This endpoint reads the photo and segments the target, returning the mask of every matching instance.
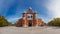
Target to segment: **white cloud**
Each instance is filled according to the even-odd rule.
[[[49,0],[49,1],[46,5],[47,8],[49,12],[48,15],[49,13],[52,17],[53,18],[59,18],[60,16],[60,0]]]
[[[8,21],[13,23],[17,21],[19,21],[17,20],[21,18],[22,17],[18,17],[14,16],[16,17],[8,17],[7,19]]]

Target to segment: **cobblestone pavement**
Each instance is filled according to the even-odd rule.
[[[60,28],[54,27],[46,27],[48,26],[42,27],[20,27],[11,26],[7,27],[0,27],[0,34],[60,34]]]

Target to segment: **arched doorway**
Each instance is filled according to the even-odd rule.
[[[19,24],[19,27],[22,27],[22,24]]]
[[[19,27],[22,27],[23,26],[21,22],[19,25]]]
[[[28,24],[29,27],[33,26],[32,25],[32,21],[29,21]]]

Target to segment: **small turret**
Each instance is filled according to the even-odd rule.
[[[30,10],[32,10],[32,7],[29,7]]]

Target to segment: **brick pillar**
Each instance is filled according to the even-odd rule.
[[[36,20],[33,20],[33,24],[31,25],[36,26],[37,23]]]
[[[27,27],[28,26],[27,23],[27,15],[26,12],[23,18],[24,22],[23,20],[23,27]]]
[[[34,18],[33,16],[33,26],[38,26],[38,19],[37,14],[33,14]]]
[[[37,22],[36,26],[38,26],[38,17],[36,13],[36,24]]]

